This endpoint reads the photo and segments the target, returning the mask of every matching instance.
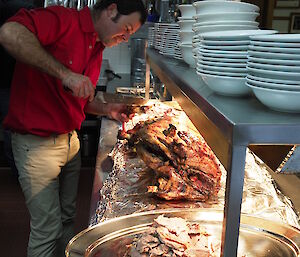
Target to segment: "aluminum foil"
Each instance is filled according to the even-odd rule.
[[[184,201],[167,201],[156,197],[152,194],[147,192],[147,185],[154,185],[154,172],[148,168],[140,158],[128,147],[124,141],[118,141],[110,155],[114,163],[112,170],[99,193],[99,199],[98,206],[94,215],[91,220],[91,226],[103,221],[120,216],[157,209],[176,208],[211,208],[223,210],[224,206],[226,171],[222,165],[221,188],[217,196],[206,202]],[[300,220],[294,209],[291,201],[280,192],[268,171],[268,167],[251,151],[247,149],[246,158],[243,199],[242,204],[242,213],[249,214],[275,221],[282,222],[300,228]],[[188,119],[183,111],[162,103],[156,103],[146,113],[134,116],[136,117],[126,125],[127,130],[131,128],[140,121],[163,115],[167,112],[174,117],[174,121],[179,125],[179,130],[188,130],[191,134],[198,133]]]

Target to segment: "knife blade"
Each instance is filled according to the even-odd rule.
[[[147,103],[149,101],[145,99],[140,97],[135,97],[127,96],[120,94],[109,93],[100,91],[98,91],[95,97],[97,100],[103,103],[122,103],[130,105],[136,104],[134,105],[143,105]]]

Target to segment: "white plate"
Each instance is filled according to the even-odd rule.
[[[198,51],[198,55],[202,55],[206,57],[214,57],[219,58],[236,59],[242,59],[247,58],[247,54],[222,54],[211,52],[209,52],[203,51],[199,49]]]
[[[250,41],[250,40],[219,40],[201,40],[199,39],[200,42],[202,42],[202,44],[207,45],[219,46],[219,45],[223,46],[227,46],[244,45],[249,45]]]
[[[183,21],[178,21],[179,27],[180,25],[180,30],[185,31],[192,31],[192,26],[195,22],[195,20],[181,20]]]
[[[197,64],[197,68],[204,70],[212,71],[223,72],[228,72],[244,74],[247,73],[247,69],[246,68],[232,67],[228,67],[214,66],[206,65],[198,63]]]
[[[200,45],[203,49],[214,50],[224,51],[231,50],[240,51],[244,51],[248,50],[248,45],[238,45],[232,46],[228,45],[223,46],[219,45],[217,46],[207,45],[200,43],[202,45]]]
[[[196,11],[194,7],[193,8],[192,4],[182,4],[178,6],[179,9],[181,13],[181,16],[184,17],[189,18],[195,15]]]
[[[202,58],[198,58],[198,63],[201,64],[212,66],[223,67],[231,67],[242,68],[246,68],[246,63],[248,62],[244,61],[246,62],[237,62],[239,63],[229,62],[214,61],[210,61],[204,60]]]
[[[221,3],[218,1],[198,1],[193,3],[193,5],[196,9],[196,13],[197,15],[209,13],[215,13],[222,12],[220,13],[233,12],[257,12],[259,11],[259,7],[255,5],[247,3],[238,2],[232,1],[225,1]]]
[[[275,35],[264,35],[250,36],[251,40],[267,41],[278,42],[291,42],[300,43],[300,34],[277,34]]]
[[[220,62],[229,63],[247,63],[247,58],[240,59],[236,58],[227,58],[213,57],[209,57],[201,55],[198,55],[198,58],[200,58],[204,61]]]
[[[234,73],[230,72],[214,71],[210,71],[201,69],[198,67],[197,66],[197,71],[210,74],[213,75],[221,76],[234,77],[244,78],[248,75],[245,73]]]
[[[275,79],[287,80],[298,81],[299,83],[300,79],[299,73],[293,72],[274,71],[270,70],[265,70],[256,68],[249,65],[247,65],[247,67],[248,73],[261,77]]]
[[[296,54],[282,53],[275,53],[267,52],[255,51],[249,50],[248,52],[249,56],[257,57],[260,58],[279,59],[296,60],[300,60],[300,54]]]
[[[259,46],[249,45],[249,50],[259,51],[263,52],[278,53],[285,53],[296,54],[300,54],[300,48],[296,48],[274,47],[269,47]]]
[[[300,60],[294,60],[276,59],[258,58],[259,57],[248,56],[248,59],[253,62],[260,63],[279,65],[294,66],[300,66]]]
[[[214,50],[206,49],[200,46],[198,49],[199,50],[202,52],[209,53],[220,54],[229,55],[231,54],[244,56],[247,55],[247,51],[243,50],[245,51],[241,51],[225,50]]]
[[[243,25],[254,26],[258,27],[259,23],[254,21],[247,21],[229,20],[225,20],[227,21],[222,20],[220,21],[214,21],[202,22],[198,22],[198,21],[193,24],[193,26],[197,27],[200,26],[217,25]]]
[[[255,26],[247,25],[236,25],[232,24],[234,25],[213,25],[201,26],[194,28],[193,29],[194,32],[199,35],[199,34],[211,32],[213,31],[216,32],[221,31],[219,32],[232,31],[251,30],[257,30],[259,29]]]
[[[179,22],[180,21],[191,20],[196,21],[191,17],[178,17]]]
[[[285,47],[289,48],[292,47],[297,48],[297,47],[299,48],[300,47],[300,43],[289,43],[275,42],[271,42],[259,41],[251,40],[250,43],[252,45],[268,47]]]
[[[246,82],[247,86],[252,89],[256,97],[265,105],[274,110],[279,111],[296,113],[300,112],[300,92],[292,91],[285,90],[271,89],[250,85]]]
[[[252,35],[258,35],[273,34],[277,32],[276,30],[261,30],[258,29],[254,30],[245,30],[231,31],[213,32],[209,32],[201,34],[200,37],[201,39],[210,40],[223,40],[221,41],[228,40],[249,40],[249,37]]]
[[[178,27],[179,29],[179,25],[177,23],[155,23],[155,26],[157,24],[158,27]]]
[[[277,65],[267,64],[263,64],[250,61],[249,61],[246,63],[252,67],[260,69],[271,70],[278,71],[295,72],[299,72],[299,78],[300,76],[300,66],[298,67],[294,66],[296,67],[291,66],[281,65],[275,64]]]
[[[255,75],[248,74],[247,77],[251,79],[260,81],[265,82],[280,84],[289,85],[294,85],[292,86],[299,85],[300,87],[300,81],[296,82],[298,81],[290,80],[286,80],[266,78],[262,77],[258,75],[259,76],[253,76]]]
[[[216,13],[214,13],[195,15],[194,18],[198,21],[196,22],[213,21],[220,21],[235,20],[239,21],[243,20],[248,21],[255,21],[257,17],[260,14],[257,12],[226,12],[228,13],[223,13],[220,15],[216,15]]]
[[[278,84],[277,83],[265,82],[251,79],[248,77],[246,77],[246,81],[252,85],[260,87],[270,88],[277,89],[285,90],[298,91],[300,92],[300,85],[297,86],[297,85]]]

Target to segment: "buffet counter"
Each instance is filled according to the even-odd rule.
[[[226,169],[229,175],[225,184],[227,195],[225,193],[225,226],[227,224],[226,232],[222,242],[229,240],[228,236],[232,234],[237,235],[236,228],[238,228],[240,208],[237,203],[242,201],[241,194],[243,190],[245,162],[248,144],[293,144],[300,143],[298,131],[300,124],[299,115],[278,113],[267,109],[258,102],[254,97],[240,98],[223,97],[215,94],[207,87],[195,72],[180,61],[163,57],[153,50],[148,49],[148,61],[154,71],[179,103],[183,110],[203,136]],[[99,205],[106,196],[100,193],[104,181],[113,168],[113,163],[108,155],[115,146],[117,139],[117,132],[121,124],[102,118],[101,128],[94,182],[90,213],[91,217],[91,225],[95,225],[100,221],[94,218],[99,210]],[[269,170],[282,189],[287,186],[288,197],[295,201],[295,206],[299,209],[297,197],[299,193],[299,177],[295,175],[288,175],[276,174]],[[108,87],[108,91],[113,92],[114,87]],[[234,247],[236,243],[234,241],[228,244]],[[123,213],[116,213],[115,217],[121,216]],[[286,176],[282,181],[281,176]],[[290,185],[289,180],[293,182]]]

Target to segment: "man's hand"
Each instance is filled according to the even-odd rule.
[[[79,74],[73,72],[69,72],[64,78],[63,77],[62,84],[71,91],[74,96],[81,98],[89,98],[90,103],[94,98],[95,89],[92,83],[89,78],[89,77]]]
[[[128,107],[126,104],[114,103],[107,103],[105,108],[107,117],[121,122],[126,122],[131,118],[129,114],[128,116]]]

